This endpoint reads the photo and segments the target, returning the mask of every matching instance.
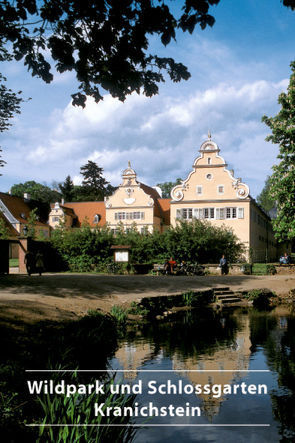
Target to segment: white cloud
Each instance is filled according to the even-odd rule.
[[[277,112],[277,96],[288,85],[288,79],[275,82],[255,77],[253,63],[251,78],[248,77],[249,67],[237,62],[230,50],[224,46],[203,41],[198,45],[195,59],[190,47],[190,55],[195,64],[198,61],[203,68],[198,70],[195,83],[191,82],[191,86],[165,86],[161,94],[151,99],[133,94],[123,103],[106,94],[103,101],[96,104],[93,99],[88,99],[85,109],[74,107],[69,103],[63,108],[56,107],[46,119],[46,125],[34,127],[34,121],[27,127],[19,119],[2,144],[10,146],[5,157],[8,163],[4,174],[14,183],[31,179],[38,181],[64,180],[70,174],[77,185],[81,181],[78,169],[90,159],[98,163],[104,170],[106,178],[114,185],[120,184],[122,171],[130,160],[138,175],[138,179],[152,186],[159,182],[174,180],[178,177],[185,178],[190,171],[194,159],[198,154],[198,150],[209,129],[221,149],[221,154],[242,178],[251,185],[251,192],[255,195],[261,187],[276,157],[276,147],[264,141],[268,129],[260,122],[263,114],[272,115]],[[222,66],[222,61],[227,65],[217,81],[217,66]],[[204,76],[208,67],[207,81],[203,83],[199,80]],[[260,63],[257,69],[260,75],[262,68]],[[203,65],[199,60],[203,57]]]

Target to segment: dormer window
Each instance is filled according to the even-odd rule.
[[[93,223],[95,224],[99,223],[101,219],[101,215],[99,214],[95,214],[94,217]]]

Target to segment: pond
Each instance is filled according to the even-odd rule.
[[[112,368],[123,372],[117,372],[117,377],[124,383],[130,383],[138,389],[136,400],[139,408],[151,405],[156,408],[172,406],[166,416],[154,416],[146,418],[142,415],[133,418],[136,424],[144,424],[136,431],[135,443],[148,442],[280,442],[295,441],[295,311],[286,307],[278,307],[268,312],[260,312],[250,308],[235,308],[218,311],[209,310],[182,312],[172,316],[163,321],[140,324],[127,330],[114,357],[110,362]],[[176,415],[175,410],[180,407],[189,412]],[[194,407],[194,416],[191,412]]]

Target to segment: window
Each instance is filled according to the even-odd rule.
[[[121,212],[115,213],[115,220],[138,220],[143,219],[145,218],[145,214],[146,213],[137,211],[135,212]]]
[[[125,220],[126,216],[126,213],[124,212],[117,212],[119,213],[115,213],[115,220]]]
[[[204,213],[204,218],[207,219],[214,219],[215,213],[214,208],[205,208],[203,209]]]
[[[228,219],[233,218],[237,218],[237,208],[233,207],[229,208],[225,208],[226,210],[226,218]]]
[[[239,219],[243,219],[244,217],[244,208],[238,208],[238,217]]]
[[[59,217],[57,216],[53,216],[52,219],[53,222],[58,222],[59,221]]]
[[[102,217],[98,214],[95,214],[94,217],[93,223],[96,224],[100,222],[101,218]]]
[[[203,186],[200,185],[196,186],[196,193],[199,195],[203,194],[202,193],[202,187]]]
[[[208,180],[212,180],[213,176],[213,175],[209,173],[209,174],[206,175],[206,179]]]
[[[182,218],[185,219],[192,219],[192,208],[184,208],[186,209],[182,209]]]
[[[217,190],[219,195],[220,194],[224,194],[224,186],[222,185],[218,185]]]
[[[216,219],[224,219],[225,217],[225,208],[216,208]]]
[[[210,165],[211,165],[211,160],[210,156],[207,160],[207,164]]]

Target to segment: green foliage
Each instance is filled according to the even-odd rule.
[[[258,204],[267,212],[268,212],[275,207],[275,200],[272,198],[270,189],[271,187],[271,177],[267,176],[264,187],[261,192],[257,197],[256,199]]]
[[[251,301],[253,301],[253,306],[257,308],[266,308],[269,306],[270,298],[275,296],[275,294],[268,289],[255,289],[250,291],[249,291],[245,297]]]
[[[253,265],[250,263],[246,263],[241,266],[241,267],[243,274],[247,275],[251,275],[252,273],[252,269]]]
[[[51,237],[52,244],[62,257],[65,262],[67,263],[70,270],[78,272],[93,271],[109,260],[111,252],[110,248],[113,243],[113,237],[111,233],[108,229],[96,229],[92,230],[86,223],[79,229],[66,229],[63,225],[54,230]]]
[[[62,196],[66,202],[70,202],[73,201],[74,193],[74,185],[72,180],[71,179],[70,175],[68,175],[65,180],[64,183],[59,183],[58,186],[59,189],[62,195]]]
[[[103,98],[99,87],[123,101],[130,93],[142,91],[148,97],[158,94],[158,84],[165,81],[166,73],[174,83],[190,77],[186,67],[169,57],[160,57],[149,50],[150,35],[158,36],[164,46],[176,38],[176,30],[192,33],[198,24],[203,30],[207,25],[212,26],[215,20],[208,12],[211,5],[218,4],[220,0],[205,0],[198,2],[183,0],[174,9],[174,2],[155,2],[151,0],[116,1],[84,2],[82,8],[80,2],[72,2],[49,0],[32,0],[24,2],[9,2],[2,0],[0,4],[1,37],[3,45],[0,49],[0,55],[7,54],[9,49],[10,57],[16,60],[22,60],[32,74],[43,79],[47,84],[53,80],[50,63],[54,60],[54,66],[58,72],[74,71],[78,80],[78,91],[72,95],[74,105],[85,105],[86,96],[92,96],[97,102]]]
[[[0,218],[0,239],[8,239],[9,235],[9,230],[3,218]]]
[[[92,425],[106,424],[113,425],[128,424],[129,418],[112,416],[111,417],[95,416],[93,412],[94,403],[104,403],[103,410],[105,413],[107,407],[133,407],[136,395],[114,394],[110,392],[110,385],[115,383],[114,376],[108,380],[104,380],[104,394],[98,395],[94,392],[88,395],[73,394],[69,397],[44,395],[37,398],[40,403],[44,413],[43,423],[54,423],[62,425],[66,423],[83,423]],[[97,442],[132,442],[135,436],[136,431],[130,422],[130,426],[124,426],[117,428],[114,426],[72,426],[74,427],[62,426],[57,428],[47,427],[40,427],[37,442],[63,443],[90,442],[94,443]],[[78,386],[79,382],[78,375],[74,372],[69,382]],[[94,380],[90,380],[89,384],[94,383]]]
[[[175,186],[180,184],[182,183],[182,179],[181,178],[177,178],[175,182],[166,182],[157,184],[157,185],[162,191],[162,198],[168,198],[172,197],[170,195],[171,191]]]
[[[279,145],[279,153],[278,157],[279,163],[272,168],[274,172],[270,179],[270,196],[276,202],[277,208],[277,217],[273,222],[273,226],[276,238],[280,241],[291,240],[295,239],[295,62],[291,62],[291,66],[292,72],[287,92],[279,94],[278,102],[281,106],[279,113],[274,117],[263,116],[263,120],[273,133],[265,139]]]
[[[205,306],[213,302],[213,290],[211,294],[208,294],[208,291],[198,292],[189,291],[186,293],[182,294],[183,304],[190,307]]]
[[[187,306],[192,306],[194,297],[194,293],[193,291],[189,291],[186,293],[182,294],[183,300],[184,305]]]
[[[8,130],[11,125],[11,120],[15,114],[20,114],[20,105],[23,100],[20,96],[21,91],[15,93],[5,85],[6,79],[1,73],[0,76],[0,133]],[[12,59],[8,52],[4,50],[1,41],[0,43],[0,61],[8,60]],[[0,167],[3,167],[6,162],[0,158]],[[2,152],[1,148],[0,152]]]
[[[127,313],[130,314],[137,315],[146,316],[149,314],[149,310],[147,309],[139,303],[138,303],[134,301],[134,302],[131,303],[130,308],[128,308]]]
[[[134,265],[139,264],[145,264],[160,263],[171,256],[177,261],[185,260],[186,262],[217,263],[224,252],[229,261],[237,261],[243,252],[243,248],[232,231],[224,227],[218,228],[204,221],[196,220],[190,223],[180,222],[176,228],[171,228],[162,234],[157,231],[150,233],[139,233],[135,224],[128,232],[124,232],[123,226],[119,227],[118,232],[115,237],[108,228],[96,229],[92,230],[89,225],[85,225],[80,229],[66,229],[63,225],[53,231],[51,241],[71,270],[79,272],[92,271],[120,273],[124,274],[132,270],[132,266],[128,264],[114,264],[110,247],[115,244],[130,246],[130,263]]]
[[[120,326],[125,325],[125,324],[127,320],[127,310],[118,305],[114,305],[111,309],[110,314],[114,317],[116,321]]]
[[[95,162],[88,160],[88,163],[80,168],[80,172],[83,177],[81,192],[85,194],[85,198],[90,201],[103,200],[105,193],[105,187],[109,184],[105,179],[102,174],[103,172],[103,168],[99,167]]]
[[[28,182],[16,184],[11,187],[11,195],[14,195],[23,198],[24,193],[28,193],[32,200],[38,201],[49,204],[60,200],[61,196],[59,192],[56,191],[45,185],[38,183],[34,181],[26,181]]]
[[[34,238],[36,233],[36,223],[38,219],[37,212],[37,208],[36,208],[31,211],[30,212],[27,225],[28,229],[27,236],[30,237]]]
[[[239,242],[238,238],[233,234],[232,230],[225,227],[216,227],[206,221],[194,220],[188,223],[184,221],[180,221],[175,228],[170,229],[165,232],[165,242],[168,255],[179,261],[183,260],[187,262],[214,263],[219,262],[221,255],[225,254],[228,261],[233,262],[237,261],[243,252],[243,247]]]
[[[18,267],[19,265],[19,259],[14,258],[10,258],[12,259],[9,259],[9,267]]]

